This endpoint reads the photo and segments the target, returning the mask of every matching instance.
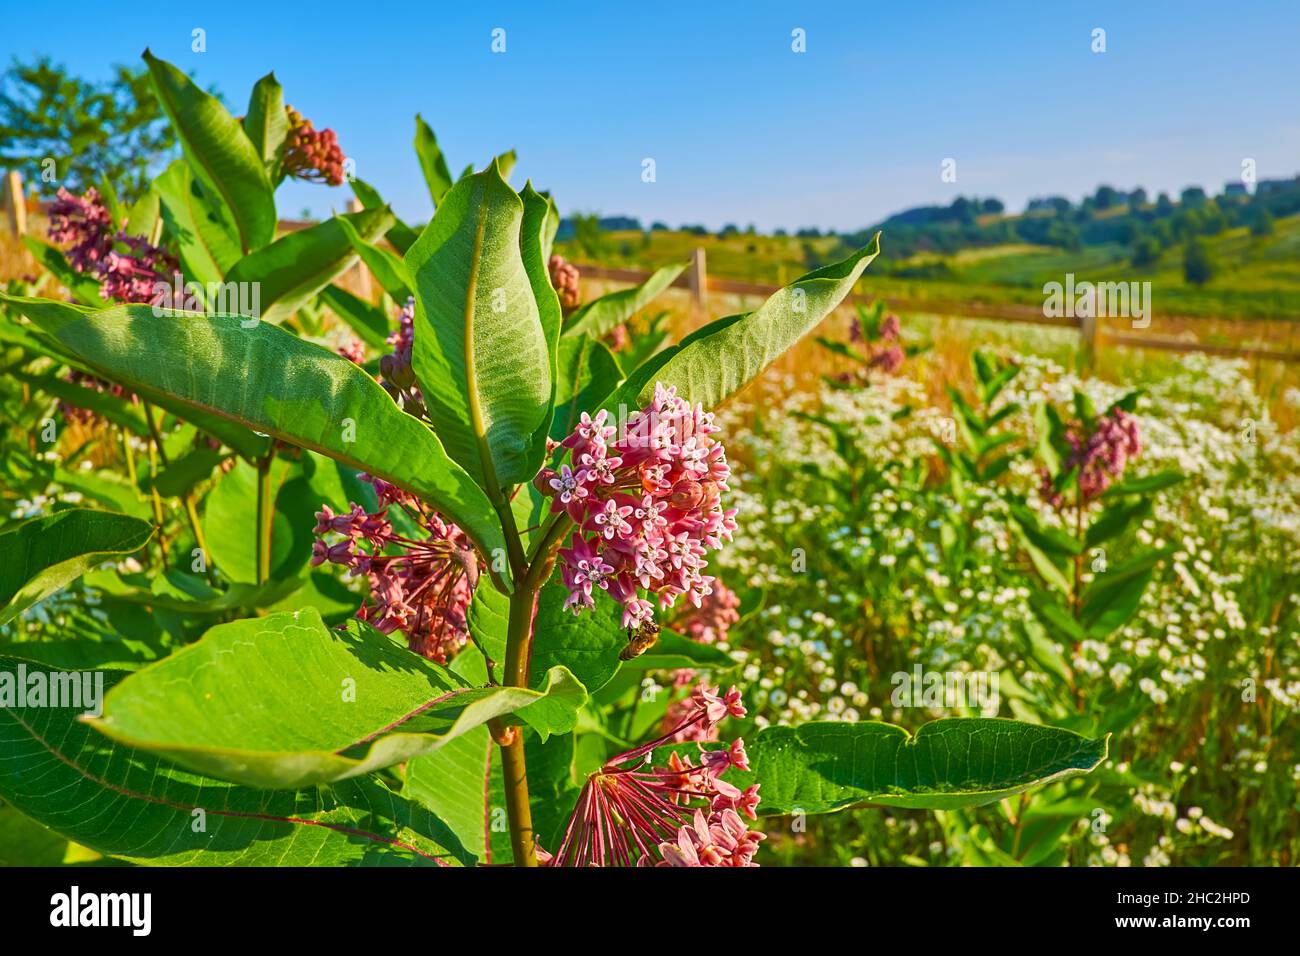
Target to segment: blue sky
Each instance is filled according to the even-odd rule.
[[[555,194],[563,210],[635,215],[645,221],[857,229],[910,206],[968,195],[996,195],[1018,211],[1032,195],[1090,193],[1098,184],[1175,191],[1193,183],[1219,190],[1253,157],[1261,178],[1294,175],[1300,168],[1300,2],[1277,0],[1231,4],[1198,2],[822,2],[415,3],[153,4],[147,15],[118,15],[97,4],[68,0],[0,37],[0,59],[44,53],[84,75],[102,77],[114,62],[136,62],[145,46],[222,91],[233,112],[242,113],[253,81],[274,68],[290,102],[321,127],[332,127],[366,178],[410,221],[424,221],[432,211],[410,143],[416,111],[432,124],[455,171],[514,146],[520,154],[516,185],[526,177]],[[347,190],[291,183],[278,194],[282,215],[344,207]],[[191,30],[206,30],[207,52],[191,52]],[[1106,53],[1092,53],[1092,29],[1106,29]],[[956,159],[957,182],[940,181],[944,158]],[[506,30],[506,53],[492,53],[492,29]],[[794,28],[806,30],[806,53],[791,52]],[[657,182],[642,182],[642,160],[655,159]]]

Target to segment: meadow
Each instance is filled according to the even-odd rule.
[[[404,223],[367,182],[349,181],[362,208],[290,231],[279,229],[275,191],[288,177],[340,187],[346,179],[335,137],[288,109],[273,74],[257,82],[241,119],[170,64],[146,54],[147,68],[184,152],[139,198],[121,202],[106,189],[61,194],[23,240],[0,246],[0,384],[0,862],[31,865],[244,866],[1294,866],[1300,859],[1300,562],[1300,386],[1282,363],[1114,348],[1084,363],[1075,332],[889,309],[890,296],[1042,303],[1041,284],[1066,270],[1131,279],[1116,250],[1090,246],[1083,258],[1024,243],[946,256],[944,283],[873,271],[890,238],[705,236],[667,230],[600,236],[602,263],[660,270],[637,287],[585,280],[571,261],[593,250],[558,241],[558,200],[521,181],[513,151],[453,175],[432,128],[416,118],[415,154],[436,211],[428,225]],[[1210,240],[1235,271],[1195,290],[1163,259],[1149,273],[1169,314],[1278,322],[1295,313],[1294,216],[1265,238],[1228,231]],[[704,315],[669,285],[701,242],[714,275],[780,284],[770,298],[713,296]],[[845,303],[854,291],[877,297],[873,308]]]

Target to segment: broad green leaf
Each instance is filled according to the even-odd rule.
[[[394,221],[386,234],[388,241],[392,243],[399,255],[403,255],[418,238],[418,232],[395,216]],[[354,195],[365,209],[377,209],[386,205],[378,191],[364,181],[354,178],[349,181]]]
[[[1072,557],[1082,553],[1083,546],[1079,541],[1062,529],[1044,525],[1030,509],[1020,505],[1010,505],[1009,512],[1015,523],[1031,543],[1049,555]]]
[[[226,457],[220,452],[205,446],[197,446],[180,458],[173,461],[149,481],[149,485],[164,497],[179,497],[185,495],[197,484],[209,478],[214,470]]]
[[[1107,757],[1107,738],[1089,739],[1067,730],[997,718],[951,718],[929,722],[911,736],[901,727],[879,722],[811,722],[796,726],[770,726],[745,743],[752,772],[729,772],[727,779],[738,787],[761,783],[761,811],[766,814],[819,813],[834,811],[865,802],[896,807],[942,810],[984,805],[1033,788],[1090,772]]]
[[[622,378],[622,373],[615,357],[600,340],[583,336],[571,337],[567,336],[560,339],[558,353],[557,388],[550,437],[559,441],[571,434],[578,423],[582,412],[594,413],[604,398],[616,389]]]
[[[878,234],[867,246],[838,263],[815,270],[774,294],[756,312],[717,320],[690,337],[657,372],[654,380],[676,388],[681,397],[713,409],[752,381],[836,308],[880,249]],[[655,382],[648,382],[639,395],[641,407],[653,397]]]
[[[328,285],[319,294],[320,301],[353,330],[362,341],[373,348],[385,352],[391,349],[386,340],[391,330],[391,322],[382,307],[372,305],[338,286]]]
[[[551,394],[547,403],[548,411],[543,417],[534,433],[531,449],[527,459],[526,470],[535,474],[545,459],[547,442],[553,419],[553,410],[559,385],[557,378],[558,346],[563,318],[560,302],[549,278],[548,256],[558,224],[558,215],[551,200],[535,191],[529,181],[520,195],[525,206],[520,235],[520,253],[538,311],[543,337],[549,358],[549,377],[551,384]]]
[[[495,167],[457,183],[444,197],[433,220],[407,255],[406,263],[417,287],[413,365],[429,415],[449,455],[479,481],[494,501],[501,488],[533,479],[535,434],[550,422],[553,363],[543,319],[521,251],[520,229],[524,218],[524,202],[506,185]]]
[[[417,113],[414,145],[434,206],[440,205],[453,184],[446,159],[432,130],[426,122]]]
[[[375,244],[369,238],[356,230],[348,220],[342,220],[341,225],[355,251],[367,268],[388,294],[399,303],[404,303],[413,290],[414,283],[402,259],[391,251]]]
[[[91,724],[116,741],[156,753],[193,770],[257,787],[299,787],[354,777],[428,753],[486,720],[513,714],[542,733],[571,731],[586,695],[582,686],[562,667],[550,671],[542,691],[507,687],[474,688],[446,668],[420,658],[363,622],[349,621],[345,630],[327,628],[314,609],[216,625],[198,642],[124,680],[104,700],[104,715]]]
[[[1104,638],[1120,628],[1136,613],[1144,593],[1154,574],[1154,567],[1129,574],[1112,579],[1104,574],[1098,576],[1085,592],[1080,618],[1091,636],[1098,639]]]
[[[0,805],[0,867],[56,867],[62,865],[68,848],[68,839],[23,815],[11,806]]]
[[[258,470],[252,465],[240,459],[232,470],[223,475],[205,499],[203,523],[210,563],[229,581],[248,584],[257,583],[257,504]],[[323,502],[312,500],[309,484],[300,465],[277,457],[271,464],[270,478],[275,510],[272,519],[270,574],[271,579],[291,578],[302,571],[310,558],[313,538],[314,514]],[[335,503],[342,511],[346,504]]]
[[[178,159],[154,182],[160,196],[162,213],[168,236],[177,248],[188,281],[204,284],[222,282],[226,274],[242,257],[238,234],[228,210],[196,181],[188,164]]]
[[[622,607],[607,595],[597,595],[594,608],[576,615],[562,607],[568,592],[556,575],[540,592],[534,626],[535,633],[530,670],[530,684],[537,688],[550,669],[557,666],[566,668],[593,694],[607,683],[620,668],[619,654],[627,644],[627,633],[621,623]]]
[[[146,544],[154,530],[150,523],[124,515],[85,509],[71,509],[45,517],[33,518],[0,535],[0,625],[7,623],[27,608],[56,592],[98,564],[134,553]]]
[[[488,499],[466,472],[449,459],[437,437],[426,426],[400,410],[382,387],[347,359],[262,321],[245,328],[240,317],[162,311],[160,316],[149,306],[121,306],[96,313],[54,301],[0,295],[0,299],[12,303],[62,346],[79,355],[88,366],[148,397],[171,399],[182,414],[191,409],[239,423],[264,434],[315,451],[392,482],[422,497],[469,534],[485,556],[505,547],[502,529]]]
[[[340,866],[347,865],[426,866],[474,862],[448,828],[430,812],[369,777],[295,791],[248,788],[183,770],[153,755],[116,744],[87,726],[77,708],[20,706],[13,700],[0,699],[0,798],[55,831],[104,855],[148,865]],[[0,673],[16,671],[19,661],[0,658]],[[108,672],[104,684],[111,688],[123,675]]]
[[[640,285],[604,295],[584,305],[567,319],[563,332],[564,336],[586,335],[599,338],[628,320],[673,283],[686,268],[686,264],[664,266],[654,272]]]
[[[285,108],[282,88],[272,72],[259,79],[252,89],[247,113],[243,120],[243,128],[261,160],[271,183],[275,184],[280,179],[280,152],[288,132],[288,119]]]
[[[128,234],[142,236],[153,241],[155,230],[161,215],[161,198],[155,183],[151,182],[148,188],[132,205],[124,228]]]
[[[365,242],[384,233],[393,219],[387,208],[348,214],[330,219],[311,227],[285,234],[273,242],[245,256],[230,269],[226,278],[229,283],[245,283],[260,290],[261,317],[267,322],[278,323],[296,311],[358,260],[351,237],[357,235]]]
[[[272,187],[257,150],[241,126],[217,99],[203,91],[174,66],[157,58],[147,50],[144,54],[160,104],[176,132],[188,161],[203,185],[220,198],[233,217],[240,237],[241,248],[245,253],[266,244],[274,235],[277,219]]]

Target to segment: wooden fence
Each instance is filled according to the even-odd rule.
[[[1214,355],[1293,363],[1300,362],[1300,352],[1282,349],[1222,345],[1164,337],[1139,335],[1109,331],[1094,317],[1059,317],[1045,315],[1041,308],[1026,304],[897,297],[886,296],[887,307],[894,311],[933,314],[960,320],[986,320],[1073,329],[1079,333],[1082,347],[1095,358],[1103,344],[1178,352],[1201,352]],[[707,277],[704,249],[697,248],[693,251],[690,267],[671,285],[689,291],[694,309],[705,312],[709,292],[747,296],[767,297],[779,290],[781,286]],[[650,272],[574,262],[583,277],[638,285],[650,276]],[[1184,325],[1232,322],[1240,326],[1244,338],[1253,332],[1251,320],[1229,320],[1200,316],[1164,315],[1162,321]],[[871,307],[879,297],[852,293],[845,301]],[[1284,319],[1289,323],[1300,324],[1300,320]]]

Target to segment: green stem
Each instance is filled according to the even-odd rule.
[[[528,789],[522,728],[509,728],[509,742],[501,744],[506,805],[515,866],[528,867],[538,866]],[[511,598],[510,605],[504,673],[505,683],[510,686],[527,687],[537,590],[520,587]]]
[[[262,584],[269,580],[274,502],[271,495],[271,466],[274,459],[274,449],[257,462],[258,477],[256,519],[257,525],[256,548],[257,583]]]

